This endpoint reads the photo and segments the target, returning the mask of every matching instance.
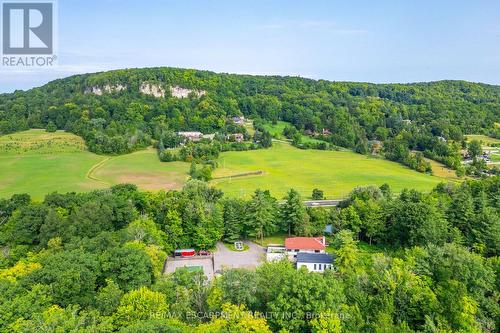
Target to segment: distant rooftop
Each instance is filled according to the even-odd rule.
[[[285,246],[287,250],[292,250],[296,249],[303,250],[325,250],[324,237],[293,237],[291,238],[286,238],[285,242]]]
[[[320,263],[329,264],[333,263],[333,258],[330,254],[322,253],[298,253],[297,256],[297,263]]]

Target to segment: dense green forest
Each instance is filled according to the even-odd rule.
[[[320,139],[334,145],[349,148],[361,153],[369,153],[373,141],[383,142],[385,156],[421,171],[429,171],[421,156],[433,158],[455,169],[460,169],[460,149],[464,147],[463,134],[485,134],[500,138],[500,128],[494,125],[500,118],[500,87],[462,81],[445,81],[409,84],[379,84],[319,81],[295,77],[261,76],[218,74],[212,72],[170,68],[119,70],[95,74],[79,75],[51,82],[39,88],[0,95],[0,135],[30,128],[65,129],[84,138],[90,150],[97,153],[120,154],[162,141],[168,142],[172,132],[183,130],[225,134],[244,131],[229,120],[231,116],[242,115],[248,118],[274,122],[280,120],[290,122],[301,132],[321,134],[326,128],[328,135],[317,135]],[[174,88],[191,92],[180,97],[174,93]],[[167,154],[164,159],[168,161],[172,158]]]
[[[33,202],[28,195],[19,194],[0,201],[0,332],[342,332],[496,332],[500,326],[500,177],[437,186],[430,194],[407,189],[397,196],[392,195],[390,186],[356,188],[339,208],[305,208],[298,193],[291,189],[285,198],[274,198],[270,192],[257,190],[250,200],[226,198],[222,192],[196,180],[189,181],[181,191],[139,192],[134,185],[120,185],[88,193],[48,194],[42,202]],[[259,241],[262,237],[280,232],[289,232],[295,235],[319,235],[327,224],[333,225],[333,233],[328,240],[335,256],[335,270],[320,274],[297,270],[287,261],[263,264],[254,271],[242,269],[228,270],[221,276],[210,282],[198,271],[178,270],[172,274],[162,275],[162,267],[166,255],[179,246],[210,250],[221,239],[229,241],[245,238]],[[315,189],[315,196],[321,196],[321,190]]]

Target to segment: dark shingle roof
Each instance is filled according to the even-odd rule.
[[[333,262],[333,258],[330,254],[322,253],[300,253],[300,251],[297,255],[297,262],[308,263],[331,263]]]

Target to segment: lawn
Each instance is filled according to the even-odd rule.
[[[449,168],[443,164],[437,161],[431,159],[425,158],[425,160],[429,162],[431,165],[433,173],[435,176],[444,178],[451,181],[457,181],[461,179],[456,175],[456,171],[452,169]]]
[[[381,185],[388,182],[394,192],[398,192],[405,188],[414,188],[418,190],[428,191],[445,179],[440,177],[419,173],[394,162],[362,155],[351,152],[337,151],[301,150],[281,142],[275,142],[270,149],[242,152],[228,152],[222,153],[219,159],[219,168],[214,171],[214,177],[230,177],[222,179],[213,180],[212,183],[229,195],[234,196],[249,197],[258,188],[270,190],[272,195],[282,198],[288,189],[295,188],[305,197],[310,197],[312,190],[318,188],[323,190],[327,198],[345,198],[354,187],[364,185]],[[233,178],[229,176],[258,171],[263,171],[260,175]]]
[[[280,232],[263,238],[263,242],[262,246],[266,247],[270,245],[280,245],[284,246],[285,242],[285,239],[290,236],[288,236],[288,233]],[[252,238],[254,239],[249,239],[251,240],[257,244],[261,245],[261,243],[260,239],[258,239]]]
[[[101,161],[106,157],[93,154],[85,150],[85,146],[81,138],[64,132],[47,133],[43,130],[31,130],[0,137],[0,197],[7,197],[17,193],[28,193],[37,199],[42,199],[45,194],[55,191],[61,192],[78,191],[87,191],[92,189],[105,187],[104,184],[86,177],[87,171],[94,165]]]
[[[129,154],[109,158],[93,170],[90,174],[91,178],[97,179],[108,184],[129,183],[136,184],[142,190],[164,190],[181,188],[187,179],[190,164],[183,162],[174,162],[164,163],[159,160],[155,149],[151,148]]]
[[[272,122],[268,122],[264,124],[264,129],[268,131],[274,138],[279,139],[286,139],[283,135],[283,131],[288,125],[292,125],[287,122],[281,121],[279,121],[275,124],[270,123]]]
[[[293,125],[287,122],[283,121],[279,121],[275,124],[273,124],[269,122],[264,125],[264,128],[273,136],[271,137],[281,140],[291,141],[283,135],[283,130],[288,126],[294,127],[293,126]],[[301,135],[301,142],[304,143],[320,143],[324,142],[313,137],[305,135]]]
[[[243,243],[243,250],[237,250],[234,244],[235,243],[231,243],[223,242],[224,246],[231,251],[238,252],[244,252],[249,250],[249,246],[247,244]]]
[[[467,141],[477,140],[481,142],[483,145],[484,146],[489,146],[500,145],[500,140],[488,136],[482,135],[466,135]]]
[[[155,190],[183,187],[190,164],[181,162],[163,163],[158,160],[155,149],[150,149],[120,156],[102,156],[88,152],[82,139],[72,134],[59,131],[55,133],[48,133],[43,130],[30,130],[0,137],[0,197],[8,197],[16,193],[29,193],[34,198],[40,200],[48,193],[55,192],[83,192],[101,188],[105,188],[118,183],[129,182],[137,184],[142,190]]]
[[[188,176],[189,164],[182,162],[163,163],[158,160],[155,150],[151,148],[130,154],[118,156],[103,156],[88,152],[81,138],[65,132],[48,133],[43,130],[31,130],[0,137],[0,197],[8,197],[15,193],[29,193],[36,199],[43,199],[44,195],[53,191],[64,192],[81,192],[127,182],[136,184],[142,190],[176,189],[182,187]],[[388,182],[396,193],[405,187],[429,190],[444,178],[426,175],[413,171],[399,164],[350,152],[307,150],[300,150],[282,142],[275,142],[272,148],[264,150],[222,153],[219,159],[219,168],[215,170],[214,177],[232,176],[248,172],[262,171],[262,174],[233,178],[212,180],[212,183],[229,195],[248,197],[258,188],[271,190],[272,194],[280,198],[292,187],[301,192],[304,197],[309,197],[314,188],[323,189],[327,198],[343,198],[356,186],[372,184],[379,185]]]

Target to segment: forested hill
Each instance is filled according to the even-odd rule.
[[[302,131],[317,132],[327,129],[333,134],[324,139],[335,145],[351,148],[366,154],[369,140],[377,140],[386,143],[386,155],[396,161],[412,150],[426,151],[440,160],[454,157],[437,137],[458,142],[462,140],[463,134],[480,133],[499,137],[500,131],[494,124],[500,120],[500,86],[496,86],[462,81],[447,81],[407,84],[374,84],[366,83],[319,81],[296,77],[260,76],[225,74],[186,69],[165,68],[119,70],[93,74],[78,75],[51,82],[39,88],[0,95],[0,134],[32,128],[55,127],[73,132],[83,137],[91,150],[100,153],[125,153],[150,144],[152,140],[159,140],[164,131],[198,130],[204,133],[224,132],[230,116],[244,114],[247,118],[288,121]],[[445,161],[450,166],[457,161]]]

